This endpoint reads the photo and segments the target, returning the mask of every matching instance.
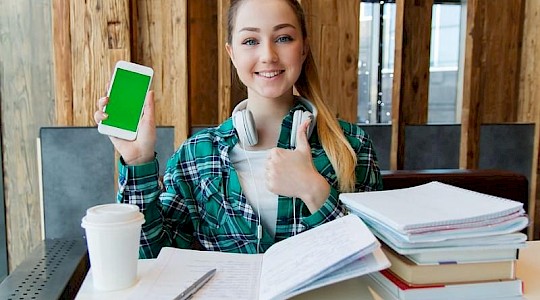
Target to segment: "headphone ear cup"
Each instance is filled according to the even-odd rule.
[[[233,124],[236,130],[240,140],[242,143],[246,142],[250,146],[255,146],[258,142],[258,138],[252,113],[249,110],[245,109],[244,110],[238,111],[233,114]]]
[[[296,110],[294,113],[293,118],[291,130],[291,135],[290,144],[291,148],[297,147],[296,146],[296,141],[298,128],[303,124],[306,120],[311,119],[311,122],[309,128],[308,126],[307,135],[308,140],[313,130],[314,124],[313,115],[311,112],[307,111]]]
[[[303,112],[303,117],[302,124],[305,120],[310,119],[311,121],[308,128],[307,129],[307,138],[309,139],[311,136],[314,129],[316,123],[315,116],[314,114],[308,111],[304,111],[306,112]]]

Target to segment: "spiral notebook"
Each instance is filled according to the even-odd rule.
[[[425,231],[433,231],[460,228],[483,227],[525,216],[523,203],[461,188],[439,182],[434,181],[429,183],[413,187],[400,189],[357,193],[342,193],[339,198],[350,210],[362,217],[368,218],[372,221],[379,223],[406,234]]]

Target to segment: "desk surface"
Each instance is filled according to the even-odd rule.
[[[298,300],[317,299],[331,299],[335,300],[344,299],[350,299],[350,295],[355,295],[356,298],[370,300],[383,300],[384,298],[380,295],[366,283],[365,277],[359,277],[311,291],[293,298]],[[540,259],[537,258],[540,253],[540,241],[528,242],[528,246],[520,250],[519,259],[517,265],[517,277],[523,280],[524,284],[524,295],[527,300],[540,299],[540,266]],[[76,299],[80,300],[109,299],[118,300],[127,299],[134,288],[111,292],[101,292],[93,289],[91,270],[86,277]],[[150,272],[153,265],[154,260],[139,260],[139,278],[143,277]]]

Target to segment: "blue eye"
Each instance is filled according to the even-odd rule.
[[[244,45],[253,46],[257,44],[257,41],[254,39],[247,39],[243,41],[242,44]]]
[[[276,42],[280,43],[284,43],[289,42],[293,40],[292,37],[288,36],[281,36],[276,39]]]

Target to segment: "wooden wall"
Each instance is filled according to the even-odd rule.
[[[186,137],[191,126],[217,124],[229,116],[233,106],[244,94],[234,86],[229,62],[224,50],[226,10],[231,0],[87,0],[0,0],[0,68],[0,89],[4,178],[10,269],[17,265],[40,239],[40,213],[35,140],[42,125],[93,125],[92,117],[97,99],[103,94],[115,60],[125,59],[153,66],[156,72],[152,88],[156,91],[158,125],[175,125],[175,142],[178,146]],[[465,166],[471,166],[477,151],[476,131],[479,122],[509,122],[526,121],[540,123],[538,81],[540,70],[535,62],[539,58],[538,31],[540,5],[537,1],[509,0],[493,2],[489,0],[468,0],[466,75],[468,79],[464,88],[462,136],[468,141],[461,155]],[[302,0],[310,21],[310,41],[322,75],[324,92],[337,115],[349,121],[355,120],[357,108],[357,77],[356,70],[358,46],[358,0]],[[425,109],[417,109],[414,104],[427,102],[426,47],[431,8],[428,1],[397,0],[398,26],[401,38],[396,37],[396,65],[401,65],[394,78],[399,81],[393,93],[393,102],[402,107],[396,115],[393,149],[400,149],[400,128],[410,123],[426,123]],[[534,169],[538,169],[538,133],[537,129]],[[415,55],[419,62],[410,59]]]
[[[403,169],[404,163],[405,141],[405,125],[411,125],[426,124],[428,117],[428,101],[431,31],[431,21],[433,1],[424,1],[404,0],[396,4],[396,24],[402,24],[402,26],[396,26],[395,41],[394,74],[392,96],[392,136],[390,164],[392,169]]]
[[[350,122],[357,122],[357,105],[358,88],[357,81],[359,33],[359,0],[349,0],[345,1],[335,0],[302,0],[308,24],[308,35],[311,49],[318,64],[320,79],[323,83],[323,97],[334,111],[336,116]]]
[[[39,188],[36,139],[40,127],[54,125],[55,102],[52,51],[50,0],[0,0],[0,87],[2,158],[4,181],[4,197],[6,209],[6,227],[10,270],[17,265],[41,238],[40,222],[41,214],[39,199]],[[0,230],[4,230],[1,225]]]
[[[523,33],[521,57],[521,65],[519,75],[519,99],[517,102],[517,122],[528,122],[536,124],[535,133],[535,143],[533,154],[533,173],[531,177],[531,183],[532,191],[530,199],[536,199],[536,201],[531,201],[534,206],[529,209],[531,216],[535,222],[533,222],[534,229],[532,234],[534,239],[540,239],[540,225],[536,224],[540,221],[540,212],[537,205],[540,200],[540,179],[538,175],[540,171],[539,159],[540,155],[539,145],[540,141],[540,41],[540,29],[538,25],[540,22],[540,1],[526,1],[523,26]]]

